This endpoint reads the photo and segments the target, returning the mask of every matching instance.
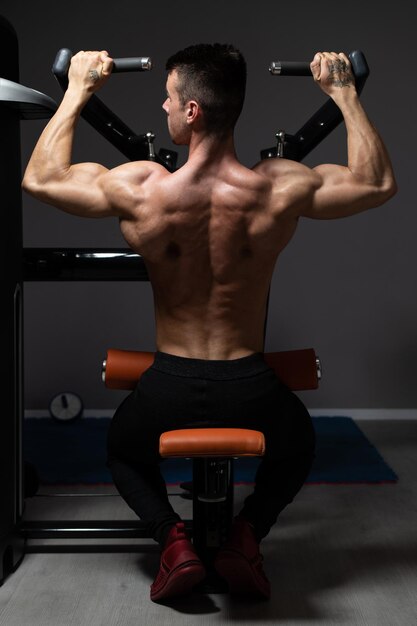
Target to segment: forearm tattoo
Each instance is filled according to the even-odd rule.
[[[351,72],[348,66],[345,61],[340,60],[328,63],[329,77],[329,82],[338,87],[349,87],[353,82],[353,77]]]
[[[89,75],[91,80],[95,83],[99,80],[99,73],[94,69],[90,70],[89,71]]]

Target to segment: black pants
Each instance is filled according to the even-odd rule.
[[[108,464],[118,491],[128,504],[148,526],[150,535],[163,546],[170,529],[180,519],[169,502],[165,482],[160,472],[159,437],[163,431],[194,427],[239,427],[263,431],[266,442],[266,452],[256,473],[254,490],[246,499],[240,515],[252,523],[259,541],[266,536],[282,510],[291,502],[306,480],[314,457],[315,436],[310,416],[300,399],[280,382],[259,353],[232,361],[210,361],[184,358],[157,352],[154,363],[142,376],[136,388],[122,403],[115,413],[108,434]]]

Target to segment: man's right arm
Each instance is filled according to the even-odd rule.
[[[312,173],[313,192],[310,200],[300,209],[300,215],[318,219],[331,219],[349,216],[383,204],[396,193],[397,188],[390,159],[381,137],[369,120],[360,102],[355,86],[349,60],[343,53],[338,54],[325,52],[316,54],[311,65],[313,76],[324,92],[332,98],[343,114],[347,132],[348,164],[344,166],[325,164],[313,168]]]

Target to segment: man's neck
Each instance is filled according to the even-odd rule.
[[[233,133],[231,132],[224,136],[220,136],[211,134],[199,133],[193,133],[190,140],[188,162],[198,163],[217,163],[221,161],[228,160],[237,161]]]

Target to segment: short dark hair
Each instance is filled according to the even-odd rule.
[[[166,70],[170,72],[176,69],[179,79],[178,94],[183,105],[189,100],[196,99],[203,111],[207,132],[220,133],[233,129],[242,110],[245,95],[246,81],[246,63],[242,53],[231,44],[214,44],[198,44],[190,46],[171,56],[166,63]]]

